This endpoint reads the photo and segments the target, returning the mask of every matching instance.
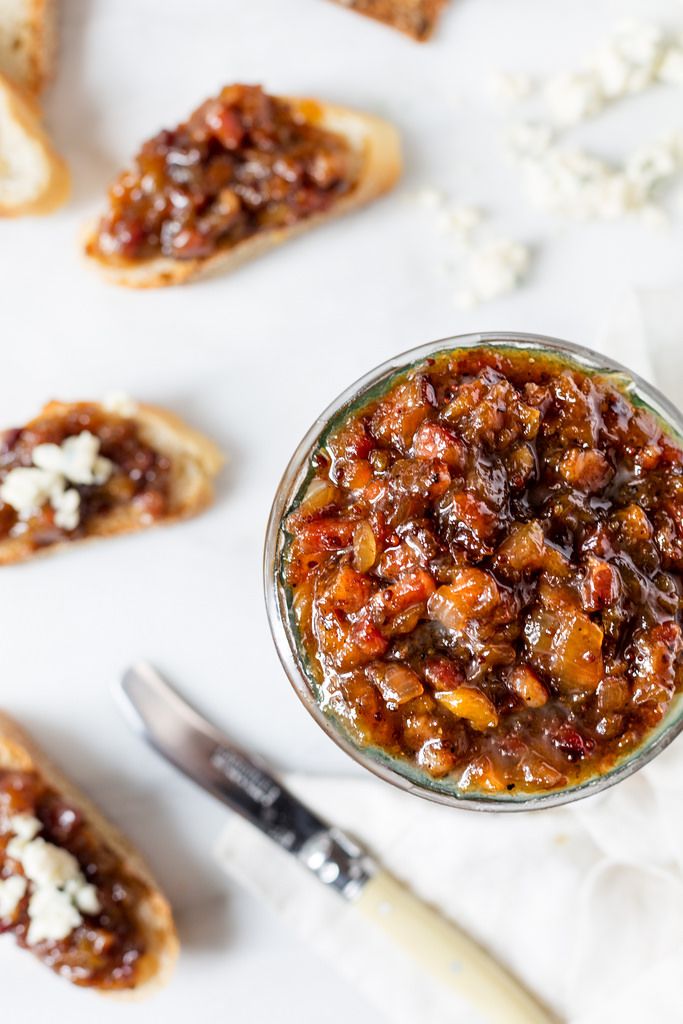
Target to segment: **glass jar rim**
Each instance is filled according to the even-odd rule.
[[[631,395],[642,402],[680,442],[683,437],[683,415],[665,396],[630,369],[592,349],[548,336],[530,333],[501,331],[456,335],[411,348],[379,364],[342,391],[314,421],[291,456],[276,491],[267,526],[264,554],[263,581],[270,630],[281,664],[298,697],[323,731],[354,760],[384,781],[433,802],[475,810],[498,811],[527,811],[564,805],[603,791],[623,780],[658,756],[683,729],[683,694],[676,698],[662,721],[642,743],[606,772],[561,789],[512,795],[462,791],[442,780],[431,779],[417,768],[376,748],[355,743],[336,716],[324,710],[315,694],[313,678],[306,671],[280,573],[284,540],[283,521],[299,499],[313,472],[310,459],[331,427],[367,400],[373,390],[378,394],[390,386],[393,379],[441,353],[479,347],[533,351],[556,356],[589,372],[621,376],[629,382]]]

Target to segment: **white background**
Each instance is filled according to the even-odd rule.
[[[291,692],[271,646],[261,594],[261,547],[270,502],[286,460],[310,422],[339,391],[370,367],[404,348],[446,335],[474,330],[516,329],[554,334],[590,345],[623,288],[671,286],[681,274],[682,226],[656,233],[637,223],[564,228],[527,208],[500,144],[501,117],[487,98],[487,80],[494,69],[572,70],[622,15],[636,12],[683,30],[683,9],[677,0],[454,0],[433,43],[423,46],[322,0],[64,0],[59,76],[46,101],[49,129],[73,168],[72,203],[53,218],[2,223],[0,227],[0,311],[2,424],[21,423],[48,398],[90,398],[117,389],[173,407],[216,439],[230,456],[214,509],[197,521],[3,570],[0,609],[2,665],[0,699],[143,848],[174,903],[184,950],[175,980],[152,1004],[122,1008],[69,988],[4,939],[0,942],[3,1012],[15,1022],[131,1020],[278,1021],[370,1024],[376,1017],[264,909],[231,886],[212,863],[210,849],[226,814],[144,749],[119,716],[108,689],[123,667],[143,655],[157,663],[220,724],[285,768],[350,771],[353,767],[317,729]],[[79,260],[78,229],[98,209],[107,183],[145,137],[177,121],[224,82],[263,82],[271,91],[319,96],[385,114],[405,136],[406,175],[399,190],[371,208],[301,239],[228,277],[179,289],[139,294],[106,286]],[[441,276],[442,242],[411,196],[419,186],[435,186],[490,209],[501,229],[537,247],[530,282],[513,296],[465,314],[453,306],[456,283]],[[603,115],[576,137],[614,158],[681,122],[681,94],[663,90]]]

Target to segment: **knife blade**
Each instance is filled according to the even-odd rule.
[[[192,780],[245,819],[294,856],[323,883],[341,895],[384,932],[428,973],[475,1007],[490,1024],[552,1024],[558,1019],[478,944],[377,865],[376,861],[354,840],[310,810],[276,778],[261,759],[239,747],[189,705],[150,664],[142,662],[126,670],[115,692],[128,719],[149,745]]]
[[[350,900],[374,871],[375,866],[370,857],[349,837],[324,821],[306,807],[274,777],[259,757],[241,749],[192,708],[166,680],[149,663],[139,663],[124,672],[117,692],[124,712],[133,726],[153,748],[198,785],[246,819],[298,859],[323,881]]]

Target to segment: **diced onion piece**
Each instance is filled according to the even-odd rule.
[[[558,687],[565,692],[594,692],[603,676],[602,644],[604,635],[602,629],[585,615],[568,607],[549,610],[541,606],[530,614],[524,626],[529,658],[532,665],[549,674]]]
[[[500,595],[495,579],[487,572],[472,567],[460,571],[454,583],[440,587],[430,598],[428,608],[429,616],[449,628],[460,631],[470,620],[484,618],[500,603]]]
[[[313,591],[312,585],[308,583],[303,583],[293,589],[292,608],[299,628],[305,630],[310,627],[312,613]]]
[[[562,477],[573,487],[587,494],[597,493],[603,489],[613,477],[614,472],[607,458],[603,452],[591,448],[585,449],[569,448],[560,462],[559,471]]]
[[[299,507],[300,511],[309,513],[325,507],[335,502],[338,497],[338,489],[328,480],[314,477],[311,481],[304,497]]]
[[[333,608],[349,613],[358,612],[365,604],[371,595],[371,583],[368,578],[354,570],[349,564],[342,564],[332,576],[325,592],[325,596]]]
[[[353,491],[361,490],[372,481],[373,477],[372,467],[367,460],[349,460],[340,468],[338,478],[340,483],[345,489]]]
[[[525,703],[528,707],[535,708],[541,707],[547,702],[549,694],[546,688],[533,670],[528,666],[523,664],[514,669],[510,675],[508,681],[510,686],[514,691]]]
[[[505,783],[488,756],[483,755],[476,758],[467,766],[460,779],[458,785],[461,790],[480,790],[486,792],[499,792],[506,788]]]
[[[423,686],[417,674],[407,666],[398,662],[379,662],[368,667],[367,674],[377,687],[386,703],[392,706],[400,706],[417,697],[423,693]]]
[[[450,691],[435,692],[435,698],[453,714],[459,717],[467,719],[474,730],[481,731],[495,727],[498,723],[498,714],[494,705],[484,693],[476,687],[463,686]]]
[[[567,690],[593,691],[597,688],[603,673],[602,644],[604,635],[601,628],[584,615],[577,615],[572,619],[564,622],[556,636],[556,649],[553,661],[553,673]]]
[[[377,543],[370,524],[365,520],[361,520],[356,526],[353,536],[353,566],[359,573],[366,573],[371,569],[377,559]]]
[[[566,784],[567,778],[556,768],[531,749],[520,761],[519,766],[525,781],[531,785],[543,789],[552,789]]]
[[[531,522],[515,527],[498,549],[495,556],[495,567],[504,572],[507,568],[515,573],[539,571],[543,566],[543,559],[545,552],[545,538],[543,530],[540,524],[536,519]]]

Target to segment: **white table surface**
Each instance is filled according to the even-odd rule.
[[[309,423],[342,388],[379,361],[413,344],[468,330],[513,329],[544,332],[591,344],[611,306],[629,285],[664,287],[680,278],[682,226],[658,234],[636,223],[563,228],[527,208],[499,144],[500,117],[486,99],[486,80],[493,70],[569,68],[625,14],[637,12],[683,28],[683,7],[675,0],[454,0],[435,41],[424,47],[320,0],[65,0],[59,77],[46,101],[50,129],[74,170],[74,196],[69,206],[53,218],[7,222],[0,227],[0,334],[4,361],[0,387],[3,426],[27,419],[49,397],[87,398],[118,389],[168,405],[216,438],[230,456],[214,508],[198,520],[3,571],[1,700],[144,850],[173,900],[184,949],[172,985],[151,1004],[122,1008],[71,989],[5,940],[0,943],[3,1008],[12,1021],[97,1020],[240,1021],[314,1022],[374,1022],[374,1014],[264,909],[231,886],[212,863],[210,849],[226,813],[147,751],[129,731],[112,701],[109,686],[128,662],[145,655],[163,667],[215,720],[286,768],[350,772],[353,767],[314,725],[289,689],[270,642],[261,593],[261,547],[270,501],[287,458]],[[399,191],[366,211],[316,232],[228,277],[185,288],[138,294],[108,287],[81,263],[75,241],[80,224],[97,210],[106,184],[143,138],[184,115],[223,82],[262,81],[273,91],[318,95],[388,115],[404,133],[407,171]],[[459,312],[440,270],[440,242],[428,218],[408,197],[420,185],[437,186],[494,211],[502,228],[540,247],[529,283],[518,293],[475,311]],[[662,90],[601,117],[577,136],[613,157],[680,121],[680,95]]]

